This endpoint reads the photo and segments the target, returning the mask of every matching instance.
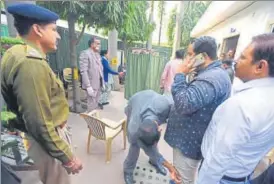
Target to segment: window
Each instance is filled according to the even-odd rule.
[[[223,40],[222,52],[220,53],[226,53],[227,55],[228,51],[232,50],[234,53],[235,54],[238,43],[238,42],[240,35],[238,35],[236,36],[230,37]]]

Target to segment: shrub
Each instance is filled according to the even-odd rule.
[[[16,117],[17,116],[13,113],[8,111],[2,111],[1,114],[1,122],[4,128],[6,128],[12,131],[14,130],[12,126],[10,125],[9,121],[11,121],[15,119]]]
[[[1,46],[1,54],[3,55],[5,51],[14,45],[19,44],[23,44],[23,43],[22,39],[18,38],[4,37],[3,36],[0,40],[2,48]]]

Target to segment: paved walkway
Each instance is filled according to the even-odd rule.
[[[123,179],[123,162],[126,156],[128,151],[128,146],[126,150],[122,150],[123,146],[122,134],[117,136],[114,140],[112,144],[112,159],[110,163],[106,165],[105,159],[106,147],[104,142],[92,138],[90,154],[87,154],[86,149],[87,138],[88,134],[88,130],[86,122],[77,114],[71,113],[68,122],[72,126],[73,139],[73,143],[75,147],[76,151],[76,155],[80,158],[83,163],[84,169],[77,175],[72,176],[72,184],[116,184],[124,184]],[[127,102],[124,98],[124,92],[112,92],[110,99],[110,105],[105,106],[104,110],[100,111],[102,117],[110,119],[116,121],[118,121],[124,117],[124,108]],[[22,184],[42,184],[38,180],[38,172],[30,173],[21,172],[19,176],[26,178]],[[164,156],[167,160],[172,160],[172,151],[170,147],[161,139],[159,143],[159,150]],[[139,163],[146,163],[148,160],[147,155],[146,157],[142,150],[139,159]]]
[[[73,184],[79,183],[84,184],[96,183],[109,184],[123,184],[123,162],[127,154],[127,150],[122,150],[123,146],[122,134],[115,138],[112,145],[112,161],[108,164],[105,163],[105,146],[104,142],[97,140],[93,138],[91,142],[91,148],[89,156],[86,152],[86,143],[88,132],[87,126],[85,121],[76,114],[71,114],[69,119],[69,123],[72,127],[74,145],[77,145],[76,152],[77,156],[81,159],[84,165],[83,171],[79,174],[72,177]],[[124,117],[124,108],[126,105],[126,101],[124,98],[124,93],[120,92],[112,92],[112,96],[110,98],[110,105],[106,106],[101,112],[102,117],[117,121]],[[166,144],[164,140],[161,140],[159,144],[159,149],[166,159],[171,160],[172,158],[172,152],[170,147]],[[142,150],[139,160],[140,161],[145,163],[148,159],[144,154]]]

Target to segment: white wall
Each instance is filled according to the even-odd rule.
[[[265,1],[259,2],[257,1],[252,5],[239,13],[227,19],[223,22],[203,33],[203,35],[213,36],[221,46],[219,50],[219,55],[222,47],[223,39],[225,38],[233,36],[240,34],[240,36],[235,56],[236,59],[244,48],[248,45],[252,38],[254,36],[262,33],[269,32],[269,24],[270,22],[274,23],[274,10],[273,12],[274,2],[272,1]],[[236,29],[235,33],[231,33],[231,28]]]

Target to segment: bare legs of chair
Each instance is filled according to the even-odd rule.
[[[90,152],[90,146],[91,136],[91,132],[89,128],[88,140],[87,143],[87,151],[88,155]]]
[[[127,134],[126,127],[126,123],[125,121],[122,127],[123,129],[123,136],[124,146],[124,150],[126,150],[126,142],[127,136],[126,138]]]
[[[106,145],[106,153],[107,151],[106,156],[106,163],[110,163],[111,157],[111,152],[112,140],[110,137],[108,140],[107,138]]]

